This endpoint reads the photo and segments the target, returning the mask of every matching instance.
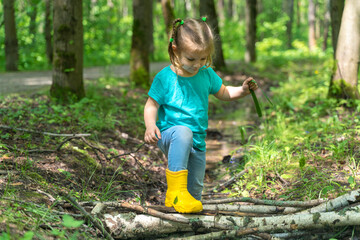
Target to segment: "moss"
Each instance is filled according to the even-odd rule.
[[[314,213],[313,216],[313,223],[316,224],[318,223],[321,216],[321,214],[319,213]]]
[[[63,24],[59,26],[57,30],[59,34],[60,33],[61,34],[70,32],[71,30],[71,29],[68,25],[64,24]]]
[[[68,87],[60,86],[59,84],[55,83],[53,83],[51,87],[50,92],[51,96],[59,101],[64,103],[78,101],[84,97],[85,97],[85,91],[83,87],[76,90],[76,91]]]
[[[149,87],[149,74],[144,67],[139,67],[139,68],[131,72],[131,79],[133,84],[137,87],[141,87],[145,88]]]
[[[38,173],[34,172],[30,172],[26,174],[28,175],[27,176],[41,184],[47,184],[46,180],[40,175]]]
[[[339,99],[360,99],[360,96],[358,91],[357,86],[354,86],[348,83],[343,79],[339,79],[337,80],[333,80],[330,87],[329,92],[329,97]]]
[[[93,171],[95,169],[100,169],[101,166],[100,165],[96,160],[97,159],[92,158],[87,151],[74,146],[67,146],[66,148],[68,149],[76,152],[77,153],[73,155],[72,158],[69,158],[70,162],[71,162],[89,171]]]

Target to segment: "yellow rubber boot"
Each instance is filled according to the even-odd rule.
[[[176,172],[173,172],[167,169],[166,172],[167,185],[168,185],[165,202],[165,206],[170,207],[174,207],[175,210],[180,213],[194,213],[202,211],[203,207],[201,201],[197,200],[188,192],[187,188],[187,184],[188,170],[184,170]]]

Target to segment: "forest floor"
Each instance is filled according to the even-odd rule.
[[[2,196],[0,203],[0,233],[18,237],[30,232],[35,234],[38,239],[56,239],[60,237],[69,238],[75,234],[85,239],[89,236],[96,238],[98,232],[92,228],[81,229],[81,234],[72,228],[57,230],[64,225],[64,219],[50,210],[55,209],[59,211],[72,213],[72,210],[61,205],[61,193],[70,193],[80,201],[121,201],[145,203],[151,205],[163,205],[166,191],[165,171],[166,167],[166,159],[157,147],[143,143],[142,115],[131,110],[145,104],[147,91],[142,89],[127,89],[124,96],[124,84],[105,88],[102,94],[117,99],[125,99],[121,104],[117,103],[115,107],[122,110],[122,114],[118,115],[112,130],[84,128],[81,121],[62,109],[58,110],[52,105],[52,101],[45,92],[15,94],[4,98],[0,105],[2,112],[0,152],[0,192]],[[262,120],[257,117],[251,97],[247,97],[236,102],[226,103],[210,100],[209,132],[207,140],[207,167],[205,181],[205,191],[225,181],[230,177],[241,170],[243,153],[241,149],[242,141],[240,131],[236,130],[241,124],[255,128]],[[339,185],[349,185],[349,177],[342,170],[348,167],[346,160],[335,163],[329,158],[330,150],[323,148],[318,157],[324,161],[308,160],[307,165],[326,175],[338,173],[333,180]],[[290,189],[296,189],[300,183],[294,179],[286,179],[269,172],[264,178],[273,180],[271,186],[264,191],[249,191],[249,196],[254,198],[283,199]],[[227,85],[239,85],[250,75],[240,71],[229,73],[219,73]],[[262,76],[253,76],[265,92],[276,82]],[[59,119],[46,119],[48,113],[61,115],[68,119],[62,123]],[[311,181],[319,181],[310,171],[303,175]],[[230,116],[239,109],[246,113],[240,118]],[[236,195],[238,184],[234,192],[226,191],[217,196]],[[307,200],[309,196],[300,195],[298,199],[295,194],[291,200]],[[60,134],[86,134],[90,134],[86,136],[66,136]],[[358,145],[354,145],[354,151],[358,158]],[[129,118],[138,118],[136,122],[128,123]],[[204,200],[214,196],[205,194]],[[0,83],[6,78],[0,74]],[[98,112],[98,118],[102,117],[102,112]],[[360,142],[359,136],[354,140]],[[57,134],[50,136],[48,132]],[[251,129],[246,134],[251,135]],[[44,119],[39,119],[41,115]]]

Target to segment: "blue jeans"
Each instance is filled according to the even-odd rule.
[[[201,200],[201,194],[202,194],[206,163],[206,153],[197,149],[193,148],[193,133],[188,127],[177,125],[179,126],[174,126],[162,132],[161,135],[162,138],[157,143],[158,146],[166,156],[168,160],[168,166],[169,170],[175,172],[183,170],[188,170],[188,183],[187,187],[190,194],[197,200]]]

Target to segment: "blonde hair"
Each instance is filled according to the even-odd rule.
[[[195,50],[201,50],[208,51],[209,55],[206,60],[205,66],[209,68],[212,64],[212,56],[214,53],[214,37],[211,29],[206,22],[202,20],[207,18],[197,19],[187,19],[183,20],[179,18],[173,21],[173,25],[172,32],[168,47],[168,51],[171,63],[177,67],[180,65],[179,60],[175,54],[173,48],[173,44],[181,51],[185,48],[184,44],[186,39],[191,41],[195,46]]]

